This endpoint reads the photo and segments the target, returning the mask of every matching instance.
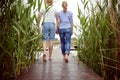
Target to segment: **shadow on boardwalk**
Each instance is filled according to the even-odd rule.
[[[81,61],[78,66],[78,63],[75,57],[71,56],[73,55],[71,53],[69,57],[69,61],[68,63],[64,62],[63,57],[62,58],[60,47],[58,47],[54,49],[53,52],[53,60],[49,61],[48,59],[46,63],[43,62],[42,59],[40,59],[33,65],[31,67],[28,71],[29,72],[24,71],[15,79],[13,80],[103,80],[100,77],[84,64]]]

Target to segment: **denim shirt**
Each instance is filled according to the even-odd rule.
[[[64,29],[71,28],[71,23],[73,23],[73,16],[72,12],[68,11],[64,13],[65,12],[61,11],[58,13],[58,18],[60,21],[59,29]]]

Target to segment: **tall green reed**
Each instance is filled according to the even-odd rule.
[[[116,54],[115,56],[116,50],[116,38],[115,31],[113,27],[111,27],[110,16],[109,10],[108,7],[108,1],[106,0],[101,4],[99,0],[98,2],[97,0],[96,5],[91,2],[92,1],[81,0],[84,6],[84,12],[82,12],[78,4],[78,17],[80,21],[80,23],[79,25],[81,33],[78,38],[78,58],[84,62],[100,75],[106,80],[114,80],[114,76],[116,75],[116,69],[112,67],[116,67],[116,63],[113,61],[116,60]],[[109,65],[107,66],[103,65],[105,64]],[[112,60],[108,60],[108,58],[110,59]],[[91,5],[91,7],[88,6]],[[111,78],[108,77],[111,76]]]
[[[36,0],[27,0],[27,6],[24,6],[23,4],[23,0],[5,0],[1,1],[0,2],[0,38],[0,52],[1,50],[0,59],[0,65],[1,69],[0,70],[0,78],[3,80],[10,80],[11,77],[15,77],[15,76],[19,75],[22,70],[25,69],[27,70],[31,65],[32,64],[34,63],[36,55],[34,51],[42,50],[41,49],[41,35],[40,33],[36,34],[36,26],[37,18],[35,12],[36,14],[36,10],[40,9],[42,4],[42,0],[38,0],[38,9],[36,9]],[[35,13],[32,13],[33,12]]]
[[[15,61],[14,60],[14,59],[12,55],[13,55],[14,49],[15,48],[14,41],[15,43],[14,38],[15,38],[14,33],[14,29],[12,28],[13,22],[12,20],[15,18],[14,13],[15,15],[14,8],[12,8],[12,3],[13,5],[14,0],[11,1],[0,1],[0,29],[1,27],[0,32],[0,53],[1,51],[0,58],[0,68],[1,66],[0,71],[2,73],[0,73],[0,78],[2,79],[5,80],[3,79],[6,77],[8,79],[14,74],[14,63],[10,63]],[[6,76],[4,78],[2,78],[1,77],[4,76]]]

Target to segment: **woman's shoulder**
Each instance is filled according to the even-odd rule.
[[[62,11],[58,11],[58,14],[62,14],[63,11],[61,10]]]
[[[71,16],[74,14],[70,11],[67,11],[67,15],[68,13],[70,17]]]
[[[67,12],[71,14],[72,14],[72,12],[68,10]]]

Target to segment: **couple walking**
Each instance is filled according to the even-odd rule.
[[[57,11],[53,9],[52,4],[53,4],[53,0],[46,0],[46,4],[49,8],[50,6],[49,10],[46,11],[46,9],[41,9],[38,15],[38,22],[37,26],[39,30],[40,27],[39,26],[42,16],[43,16],[43,21],[44,21],[42,25],[42,36],[43,52],[43,61],[46,61],[46,51],[47,41],[49,41],[49,60],[53,59],[52,58],[53,45],[53,41],[55,38],[55,33],[59,34],[60,37],[61,47],[62,54],[65,61],[66,62],[68,62],[68,57],[70,52],[71,36],[73,32],[73,14],[71,12],[67,10],[67,6],[68,6],[67,2],[65,1],[62,2],[62,6],[63,10],[61,10],[61,11],[57,13]],[[55,22],[55,18],[56,20],[56,25]],[[55,25],[57,26],[55,29]]]

